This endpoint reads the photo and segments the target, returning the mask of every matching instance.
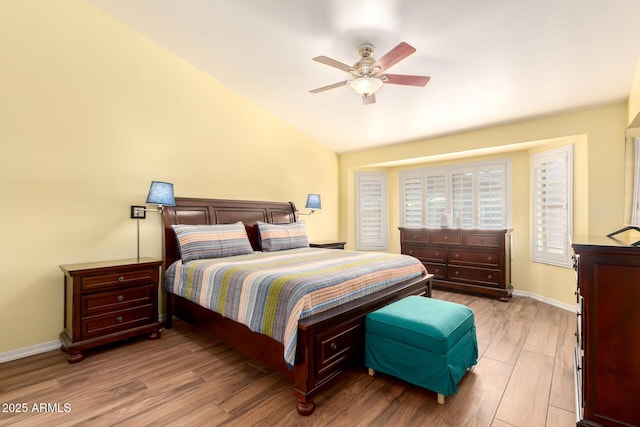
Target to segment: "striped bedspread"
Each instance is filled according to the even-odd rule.
[[[423,276],[426,272],[424,266],[415,258],[403,255],[309,248],[301,248],[276,252],[261,252],[224,258],[195,260],[184,263],[178,261],[170,266],[165,275],[165,289],[169,292],[183,297],[249,327],[252,331],[268,335],[284,345],[284,358],[291,367],[294,363],[296,350],[298,320],[376,292],[380,290],[406,280]]]

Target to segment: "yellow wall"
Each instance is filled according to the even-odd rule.
[[[173,181],[177,196],[293,201],[303,209],[307,192],[322,194],[323,211],[307,218],[310,240],[336,239],[338,226],[338,162],[335,154],[98,9],[81,0],[5,0],[0,3],[0,51],[3,55],[0,83],[0,139],[2,158],[0,173],[0,213],[3,224],[0,277],[0,353],[54,341],[63,327],[63,277],[58,264],[136,257],[136,223],[129,216],[129,206],[143,204],[152,179]],[[161,257],[161,216],[150,212],[141,224],[141,256]]]
[[[628,124],[630,124],[636,117],[640,116],[640,60],[639,60],[634,77],[629,97],[628,104]]]
[[[595,234],[606,234],[621,227],[623,218],[623,164],[627,110],[624,103],[586,111],[563,114],[548,118],[528,121],[465,133],[339,155],[340,173],[340,238],[347,240],[350,248],[354,248],[355,234],[355,195],[353,182],[355,171],[368,170],[371,165],[377,170],[381,170],[379,163],[416,159],[453,153],[461,153],[461,158],[439,162],[426,160],[411,165],[387,167],[389,199],[389,252],[400,252],[399,238],[398,173],[402,169],[503,158],[512,158],[513,240],[512,283],[516,290],[569,305],[574,304],[575,276],[571,269],[530,262],[530,203],[529,164],[532,153],[569,144],[574,144],[574,235]],[[491,149],[491,154],[483,155],[476,150]]]

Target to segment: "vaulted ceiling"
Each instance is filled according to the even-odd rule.
[[[317,0],[134,0],[89,0],[94,4],[334,151],[344,152],[425,138],[624,101],[628,96],[640,52],[640,1],[636,0]],[[310,90],[351,78],[346,72],[311,60],[321,54],[352,66],[359,59],[358,47],[365,42],[375,45],[378,59],[403,40],[418,50],[388,70],[395,74],[429,75],[432,80],[423,88],[387,84],[376,94],[377,103],[365,106],[348,85],[313,95]]]

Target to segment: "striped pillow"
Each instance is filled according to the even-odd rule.
[[[272,224],[257,221],[262,250],[266,252],[271,252],[296,248],[309,247],[305,223],[301,221],[295,223],[285,224]]]
[[[254,253],[247,235],[245,227],[241,221],[233,224],[197,225],[172,225],[177,238],[180,254],[183,262],[200,259],[217,258]]]

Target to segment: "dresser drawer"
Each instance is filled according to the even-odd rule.
[[[351,322],[353,323],[344,324],[337,327],[317,336],[316,341],[316,381],[320,380],[334,372],[336,365],[342,364],[347,365],[350,361],[351,356],[355,353],[356,349],[364,338],[364,326],[363,322]]]
[[[501,271],[499,270],[476,268],[448,265],[448,278],[455,281],[474,283],[474,284],[479,283],[486,286],[498,287],[501,283]]]
[[[423,261],[445,262],[446,249],[442,248],[427,248],[409,245],[407,245],[402,248],[402,253],[404,254],[413,256]]]
[[[450,232],[439,231],[431,233],[431,243],[435,244],[458,245],[462,245],[463,239],[462,232]]]
[[[125,286],[148,283],[152,283],[157,281],[157,277],[158,272],[157,268],[137,269],[115,271],[100,275],[90,275],[82,277],[82,282],[81,286],[83,291],[97,290],[119,286]]]
[[[430,243],[430,233],[428,230],[414,229],[406,230],[401,233],[403,233],[401,239],[405,242],[414,242],[423,243],[427,244]]]
[[[498,254],[493,252],[469,251],[455,249],[451,249],[449,252],[448,260],[450,264],[470,264],[495,267],[498,268],[500,259]]]
[[[472,247],[484,247],[499,248],[502,240],[501,236],[493,234],[475,233],[467,233],[465,236],[465,245]]]
[[[435,279],[436,278],[441,278],[443,279],[447,277],[447,268],[446,264],[432,263],[423,263],[429,274],[433,274]]]
[[[154,300],[152,292],[156,291],[155,285],[146,285],[142,286],[114,291],[90,294],[81,297],[81,317],[85,317],[113,311],[121,310],[127,308],[152,304]]]
[[[88,317],[81,320],[82,339],[86,339],[94,337],[98,337],[112,333],[121,331],[149,324],[154,321],[153,310],[153,304],[118,311],[96,316]]]

